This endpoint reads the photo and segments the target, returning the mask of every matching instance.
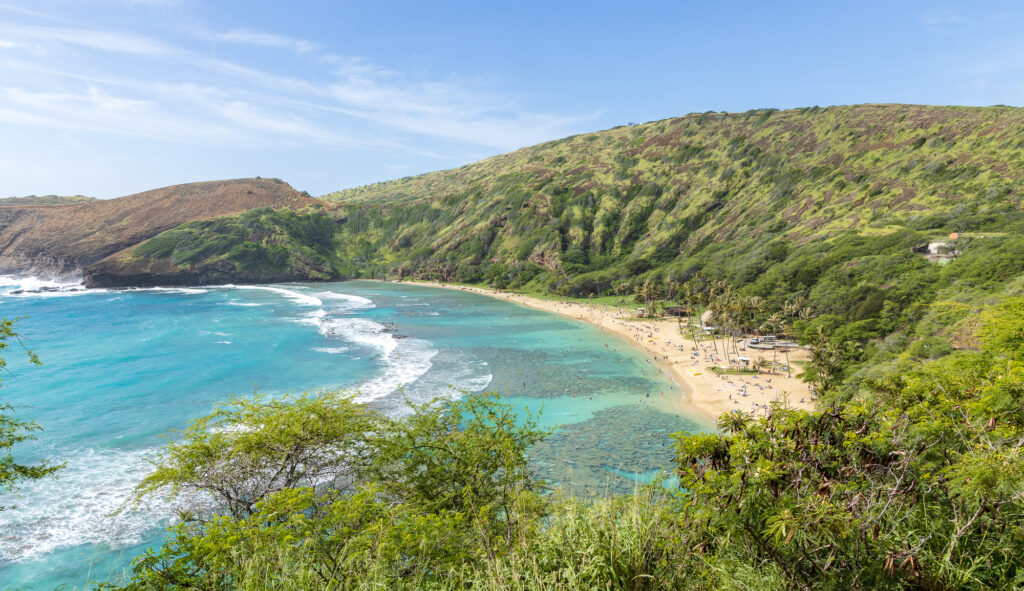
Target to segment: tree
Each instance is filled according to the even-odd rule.
[[[34,422],[22,421],[7,413],[15,409],[12,405],[0,402],[0,492],[12,490],[21,482],[43,478],[61,469],[63,465],[53,465],[48,462],[32,465],[18,463],[13,456],[12,449],[16,444],[36,438],[34,434],[42,428]],[[24,349],[30,362],[37,367],[42,364],[34,352],[26,347],[15,327],[16,320],[0,319],[0,352],[4,352],[15,342]],[[0,356],[0,368],[7,370],[7,359]],[[6,509],[0,505],[0,510]]]
[[[760,329],[772,334],[775,335],[780,328],[783,322],[783,318],[781,314],[777,312],[773,313],[761,324]],[[777,362],[777,347],[773,344],[773,353],[772,366],[775,367]]]
[[[128,589],[347,588],[371,576],[391,582],[387,587],[423,588],[484,559],[493,559],[532,532],[546,513],[549,502],[538,494],[543,483],[535,478],[527,463],[526,450],[546,435],[529,416],[525,418],[492,395],[467,395],[465,399],[414,405],[412,415],[392,420],[338,392],[322,392],[269,400],[242,398],[218,407],[211,415],[192,422],[180,442],[171,443],[156,461],[157,470],[137,488],[137,498],[171,489],[172,495],[194,490],[216,499],[222,513],[190,512],[163,545],[136,560]]]
[[[659,281],[653,278],[649,278],[636,288],[635,295],[637,299],[646,304],[648,315],[653,316],[656,314],[656,306],[659,300],[665,298],[665,289]]]
[[[802,379],[815,385],[819,396],[825,392],[832,390],[842,383],[844,369],[859,356],[861,345],[853,341],[838,342],[834,339],[827,337],[820,326],[811,344],[811,357],[805,370]]]
[[[199,499],[213,498],[216,511],[225,511],[236,519],[251,515],[260,501],[279,491],[303,486],[348,489],[370,462],[373,453],[372,438],[384,422],[376,412],[346,396],[329,393],[306,394],[267,400],[254,396],[236,399],[217,407],[212,414],[192,421],[179,442],[170,442],[154,463],[157,469],[140,482],[135,494],[136,500],[168,487],[172,496],[184,493],[199,493]],[[189,508],[189,518],[196,518],[192,509],[202,509],[203,504]]]
[[[680,484],[687,492],[687,515],[705,539],[690,544],[710,556],[731,556],[730,564],[756,564],[758,568],[782,573],[793,589],[1015,589],[1024,584],[1018,558],[1024,547],[1019,528],[1024,518],[1024,399],[1021,345],[1024,341],[1024,298],[997,305],[981,317],[985,324],[978,334],[981,351],[959,352],[927,364],[903,368],[878,380],[865,381],[866,389],[844,404],[808,412],[773,405],[763,419],[747,421],[742,416],[723,416],[719,423],[722,434],[677,434]],[[822,344],[821,355],[843,357],[847,344]]]
[[[481,394],[443,405],[413,405],[414,413],[410,416],[393,422],[386,428],[387,434],[378,440],[367,479],[386,485],[393,498],[432,513],[451,511],[473,516],[478,526],[499,532],[508,544],[521,517],[517,511],[521,498],[537,492],[542,483],[535,479],[527,461],[527,449],[549,433],[538,428],[533,417],[522,418],[510,405],[501,403],[496,394]]]

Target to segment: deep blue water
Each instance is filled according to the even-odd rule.
[[[358,389],[361,398],[391,413],[403,413],[405,397],[420,402],[465,391],[493,390],[533,412],[542,411],[542,425],[563,425],[530,455],[540,473],[549,481],[581,494],[629,491],[639,475],[667,466],[671,457],[667,433],[697,426],[663,410],[664,396],[678,396],[641,353],[587,325],[506,302],[458,291],[376,282],[57,293],[10,295],[24,281],[0,279],[0,317],[23,317],[16,326],[45,365],[33,369],[14,346],[5,353],[12,371],[3,380],[0,399],[18,406],[14,414],[44,427],[37,441],[19,445],[17,458],[24,463],[41,457],[68,464],[59,477],[24,485],[18,493],[0,497],[0,506],[18,506],[0,513],[0,588],[51,589],[58,585],[84,589],[90,580],[107,580],[123,571],[144,548],[159,543],[174,508],[158,500],[138,510],[112,515],[150,466],[146,461],[161,444],[161,437],[233,396],[258,391],[268,395],[319,388]]]

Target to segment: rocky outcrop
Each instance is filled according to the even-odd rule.
[[[0,274],[28,274],[52,277],[64,277],[82,274],[86,268],[114,254],[134,246],[162,232],[187,222],[234,214],[260,207],[304,207],[317,202],[278,179],[238,179],[178,185],[114,199],[93,201],[73,205],[0,207]]]
[[[243,269],[229,261],[224,260],[189,266],[179,266],[165,258],[155,259],[134,256],[130,251],[126,250],[88,267],[83,271],[83,281],[87,287],[96,288],[148,287],[164,287],[194,285],[211,285],[265,283],[299,281],[317,281],[346,279],[329,268],[311,269],[288,268],[280,269],[265,267],[254,269]]]

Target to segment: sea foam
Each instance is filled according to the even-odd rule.
[[[144,507],[115,513],[129,499],[134,488],[153,468],[148,459],[156,453],[156,449],[99,451],[88,449],[57,460],[68,463],[57,478],[48,478],[24,483],[17,493],[0,496],[0,506],[16,505],[17,509],[0,512],[0,563],[30,560],[50,553],[59,548],[91,543],[108,545],[117,548],[139,543],[149,535],[156,523],[170,521],[175,514],[175,506],[155,498]]]
[[[397,339],[384,325],[364,318],[352,317],[324,318],[320,323],[320,333],[330,339],[340,339],[353,344],[376,350],[378,362],[382,367],[377,376],[355,387],[360,393],[356,400],[365,401],[375,400],[394,393],[403,387],[414,383],[430,370],[432,366],[431,360],[438,352],[428,341],[409,338]]]
[[[209,289],[190,287],[148,287],[144,288],[131,288],[127,291],[156,292],[190,295],[198,295],[207,293]]]
[[[314,296],[294,290],[271,286],[241,285],[226,285],[222,287],[228,288],[265,291],[279,294],[299,304],[307,306],[322,306],[323,302],[318,298]]]
[[[319,292],[315,295],[324,300],[330,300],[332,309],[338,307],[351,310],[360,309],[366,309],[375,307],[374,302],[367,298],[354,295],[335,292]]]
[[[50,279],[33,276],[17,276],[1,275],[0,280],[0,296],[19,297],[64,297],[88,294],[105,293],[109,291],[105,289],[87,289],[79,277],[72,277],[61,279]]]

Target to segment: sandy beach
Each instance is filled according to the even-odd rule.
[[[726,364],[710,341],[694,341],[680,334],[680,325],[677,319],[650,319],[636,318],[634,311],[604,305],[547,300],[509,292],[431,282],[405,281],[407,283],[477,293],[587,322],[644,350],[664,374],[679,387],[679,392],[667,398],[662,406],[674,411],[703,417],[712,422],[723,413],[737,410],[757,414],[762,413],[772,401],[783,400],[792,407],[810,410],[814,405],[808,385],[794,376],[799,370],[793,369],[793,377],[786,377],[785,372],[763,373],[756,375],[721,375],[711,372],[712,367]],[[772,360],[773,351],[746,348],[739,353],[750,358],[752,363],[762,359]],[[790,363],[808,359],[808,351],[796,348],[789,353]],[[724,340],[718,339],[718,351],[722,351]],[[784,359],[781,351],[777,358],[781,363]]]

